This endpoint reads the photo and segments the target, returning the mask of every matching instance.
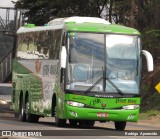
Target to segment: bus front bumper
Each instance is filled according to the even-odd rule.
[[[137,122],[139,113],[139,108],[131,110],[126,110],[120,109],[122,110],[112,109],[100,109],[84,108],[75,107],[67,105],[66,104],[65,115],[66,115],[66,119],[68,119],[87,120],[104,121],[122,121]]]

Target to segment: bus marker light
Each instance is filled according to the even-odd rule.
[[[97,113],[97,117],[108,117],[108,113]]]

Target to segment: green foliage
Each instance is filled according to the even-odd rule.
[[[144,113],[145,112],[141,113],[140,114],[139,118],[142,120],[144,120],[149,119],[153,117],[153,118],[157,117],[157,119],[160,115],[160,112],[157,110],[150,110],[148,111]]]
[[[58,9],[62,9],[61,8],[60,2],[63,0],[53,0],[55,1],[45,0],[46,1],[42,0],[20,0],[15,3],[16,8],[25,9],[29,10],[25,13],[25,15],[24,16],[28,18],[27,21],[29,23],[33,23],[37,25],[43,25],[48,22],[50,18],[56,14],[57,14]]]
[[[145,47],[146,48],[160,48],[160,42],[159,44],[160,38],[160,30],[157,30],[153,28],[154,29],[150,29],[145,31],[144,32],[142,35],[143,44]]]
[[[149,119],[153,117],[160,117],[160,104],[159,102],[160,98],[160,94],[159,94],[155,92],[154,94],[146,95],[148,94],[143,95],[142,98],[142,102],[141,102],[142,104],[140,112],[140,118],[141,120],[145,119]]]
[[[143,95],[141,104],[142,103],[143,104],[141,108],[141,112],[145,112],[153,110],[157,110],[156,111],[160,110],[160,103],[159,102],[160,98],[160,94],[156,93],[148,95],[147,94],[145,95]]]
[[[24,0],[20,0],[16,2],[15,5],[17,8],[28,9],[29,11],[25,13],[25,17],[29,18],[28,19],[27,22],[29,23],[33,23],[37,25],[43,25],[49,21],[49,20],[60,17],[77,16],[91,16],[100,17],[100,15],[102,11],[108,0],[85,0],[87,1],[81,0],[51,0],[53,1],[47,0]]]
[[[113,10],[115,14],[119,16],[119,18],[117,22],[117,23],[125,25],[128,25],[130,20],[129,16],[130,17],[131,2],[130,0],[125,1],[125,5],[124,3],[124,0],[120,0],[119,2],[118,0],[114,2],[113,5]]]

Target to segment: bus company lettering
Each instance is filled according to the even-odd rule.
[[[118,103],[125,104],[123,103],[128,104],[136,104],[136,100],[132,99],[118,99],[120,98],[116,99],[116,103]]]
[[[113,98],[113,96],[111,95],[95,95],[95,97],[100,98]]]
[[[87,100],[83,97],[73,97],[74,100]]]
[[[97,104],[101,103],[101,100],[97,98],[91,101],[90,102],[90,106],[93,106]]]

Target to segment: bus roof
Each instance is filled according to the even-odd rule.
[[[17,34],[22,33],[29,32],[42,31],[47,30],[60,29],[64,28],[68,31],[81,32],[89,32],[106,33],[110,33],[123,34],[136,35],[140,35],[140,33],[135,29],[119,25],[113,24],[103,19],[95,17],[79,17],[75,16],[75,17],[62,18],[58,18],[53,20],[48,23],[48,26],[34,27],[35,26],[27,27],[21,27],[17,32]]]
[[[119,25],[114,24],[110,24],[110,25],[93,23],[92,24],[90,23],[79,23],[77,24],[73,23],[69,23],[71,24],[66,24],[66,28],[68,31],[81,32],[91,32],[104,33],[108,33],[123,34],[136,35],[140,35],[139,31],[138,31],[135,29]]]
[[[20,27],[17,32],[17,34],[25,33],[30,32],[42,31],[49,30],[58,29],[62,29],[64,25],[56,25],[54,26],[42,26],[28,27]]]
[[[111,24],[111,23],[101,18],[93,17],[85,17],[73,16],[75,17],[62,18],[58,18],[53,20],[48,23],[49,25],[53,25],[63,23],[63,24],[70,23],[77,23],[75,24],[80,23],[98,23],[107,24]]]
[[[73,31],[88,32],[93,32],[114,33],[136,35],[140,35],[139,31],[138,31],[135,29],[119,25],[113,24],[103,19],[95,17],[82,17],[74,16],[76,17],[61,18],[55,19],[49,22],[48,24],[51,26],[53,26],[61,23],[65,24],[66,29],[69,31]]]

